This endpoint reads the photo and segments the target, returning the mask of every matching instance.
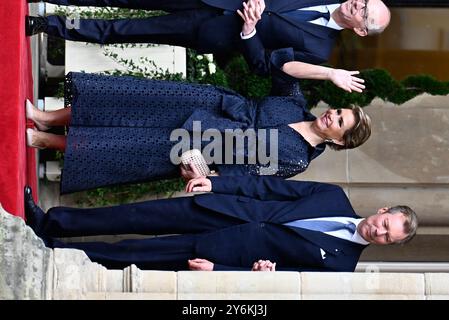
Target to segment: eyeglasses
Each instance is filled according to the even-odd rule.
[[[360,14],[363,18],[365,29],[365,30],[367,34],[369,30],[368,27],[368,4],[369,0],[364,0],[364,7],[360,9]]]

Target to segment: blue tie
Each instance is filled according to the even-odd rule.
[[[322,220],[314,220],[310,221],[300,220],[295,220],[290,222],[283,224],[292,227],[297,227],[312,230],[324,232],[330,232],[340,230],[346,230],[353,234],[355,233],[356,227],[354,223],[344,223],[336,221]]]
[[[325,18],[328,22],[330,18],[330,15],[328,11],[327,12],[323,12],[312,10],[294,10],[283,13],[283,14],[295,20],[303,22],[306,22],[315,20],[319,18]]]

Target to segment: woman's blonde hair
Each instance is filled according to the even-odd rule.
[[[368,140],[371,134],[371,120],[367,113],[365,113],[361,107],[357,106],[352,106],[348,109],[351,109],[353,113],[355,120],[354,126],[346,131],[343,136],[344,145],[340,145],[333,143],[328,143],[329,147],[335,150],[353,149],[361,145]]]

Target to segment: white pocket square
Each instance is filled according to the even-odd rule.
[[[322,249],[320,247],[320,251],[323,261],[326,257],[325,254],[327,253]]]

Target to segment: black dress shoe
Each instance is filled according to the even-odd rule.
[[[44,0],[27,0],[28,3],[35,3],[43,1]]]
[[[35,232],[40,237],[41,226],[44,217],[44,213],[41,208],[37,206],[32,196],[32,190],[29,186],[25,186],[24,193],[24,200],[25,210],[26,222]]]
[[[47,30],[48,24],[47,18],[43,17],[26,16],[25,19],[25,28],[26,34],[27,36],[31,36],[39,33],[44,32]]]

